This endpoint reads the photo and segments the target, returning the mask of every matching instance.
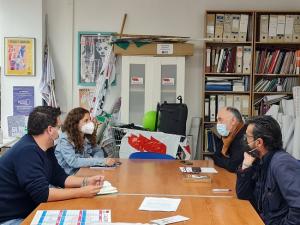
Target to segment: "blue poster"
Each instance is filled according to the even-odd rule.
[[[13,89],[13,115],[16,116],[20,115],[27,116],[28,116],[31,111],[33,110],[34,106],[34,87],[32,86],[14,86]]]

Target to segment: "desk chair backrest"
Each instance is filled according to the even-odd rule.
[[[170,160],[175,160],[175,158],[171,156],[166,154],[162,154],[149,152],[134,152],[136,153],[132,153],[129,157],[129,159],[153,159]]]

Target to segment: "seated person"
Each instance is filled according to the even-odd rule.
[[[238,198],[250,201],[264,221],[268,225],[275,225],[300,224],[300,162],[282,149],[282,136],[280,127],[276,120],[269,116],[259,116],[247,121],[247,125],[244,148],[244,159],[241,167],[237,172],[237,178],[236,191]]]
[[[38,106],[30,113],[27,126],[28,130],[28,134],[23,136],[19,141],[0,158],[0,224],[20,224],[24,218],[28,216],[40,203],[45,202],[63,200],[74,198],[87,197],[93,197],[99,192],[102,187],[104,176],[95,176],[87,178],[70,176],[67,175],[57,162],[53,148],[54,140],[58,138],[58,131],[61,124],[59,117],[60,113],[59,109],[46,106]],[[62,188],[49,188],[50,184]]]
[[[58,140],[55,150],[55,154],[59,164],[65,171],[68,174],[73,174],[77,172],[81,167],[87,167],[101,165],[113,165],[115,162],[115,160],[109,158],[105,159],[103,150],[98,146],[96,144],[96,132],[94,124],[91,120],[89,112],[83,108],[79,107],[71,110],[68,114],[66,118],[62,127],[62,132]]]
[[[245,132],[246,128],[244,125],[242,117],[240,113],[237,109],[230,107],[224,107],[219,110],[217,117],[217,129],[218,133],[222,136],[222,140],[218,141],[216,145],[217,150],[213,156],[214,163],[218,166],[222,167],[231,172],[236,172],[239,166],[243,160],[242,142]]]

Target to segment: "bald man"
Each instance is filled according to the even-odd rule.
[[[213,159],[216,165],[226,169],[231,172],[236,172],[238,168],[241,164],[243,160],[243,140],[246,129],[242,117],[240,113],[236,108],[230,107],[224,107],[219,110],[217,117],[217,129],[218,133],[222,136],[222,140],[217,144],[217,150],[213,156]]]

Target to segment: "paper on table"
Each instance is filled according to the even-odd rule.
[[[176,211],[178,207],[181,200],[182,199],[169,198],[165,198],[149,197],[145,197],[140,207],[139,206],[139,210],[154,211]]]
[[[150,225],[152,224],[146,223],[131,223],[121,222],[118,222],[114,223],[101,223],[101,225]],[[89,225],[89,223],[86,223],[86,225]],[[97,225],[95,224],[90,224],[93,225]],[[97,224],[99,225],[99,223]]]
[[[159,225],[163,225],[175,223],[183,221],[189,220],[189,218],[179,215],[176,215],[178,216],[174,216],[160,219],[155,220],[151,220],[151,222]]]
[[[201,173],[218,173],[218,172],[215,168],[211,167],[201,167]]]
[[[106,181],[104,181],[103,185],[99,192],[97,193],[98,195],[109,194],[117,193],[118,192],[117,188],[112,186],[110,182]]]
[[[88,225],[99,224],[110,224],[111,220],[111,210],[107,209],[99,210],[100,209],[96,210],[38,210],[35,215],[31,223],[31,225],[38,225],[42,224],[53,225],[59,224],[64,225],[66,224],[71,225],[84,224]],[[81,216],[84,215],[86,216]]]

